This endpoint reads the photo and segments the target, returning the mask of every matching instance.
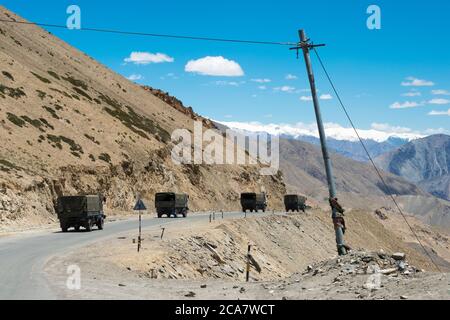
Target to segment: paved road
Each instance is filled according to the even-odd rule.
[[[138,223],[136,219],[106,223],[104,231],[82,232],[72,232],[66,233],[51,231],[30,235],[23,235],[8,237],[0,239],[0,300],[23,299],[58,299],[56,295],[47,284],[43,269],[47,261],[53,256],[71,251],[75,249],[108,237],[115,236],[120,233],[137,229]],[[191,215],[186,219],[165,219],[147,218],[143,219],[143,228],[162,225],[170,223],[174,225],[209,219],[209,213]],[[242,217],[243,213],[226,213],[225,218],[233,218]]]

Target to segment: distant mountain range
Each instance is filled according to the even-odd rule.
[[[248,123],[242,122],[215,122],[221,125],[242,132],[248,135],[254,135],[262,133],[268,133],[272,135],[276,135],[288,140],[297,140],[307,142],[316,145],[320,145],[320,142],[315,124],[309,125],[300,123],[293,125],[262,124],[255,122]],[[357,161],[367,161],[369,160],[361,144],[352,128],[346,128],[336,124],[325,123],[328,145],[331,150],[337,153]],[[385,153],[393,150],[415,139],[424,137],[422,135],[410,132],[400,132],[396,133],[384,131],[377,129],[371,129],[367,130],[357,130],[363,140],[366,147],[373,158]]]
[[[339,140],[331,138],[327,138],[328,147],[333,151],[337,153],[357,161],[362,161],[364,162],[369,160],[365,151],[359,141]],[[379,142],[371,139],[364,139],[363,141],[371,157],[377,157],[385,153],[393,150],[409,142],[409,140],[396,137],[389,137],[387,140]],[[301,141],[308,142],[315,145],[320,145],[320,139],[312,136],[299,136],[295,139]],[[288,138],[290,136],[282,136]]]
[[[359,141],[349,136],[349,132],[336,129],[327,131],[328,143],[330,149],[338,193],[344,204],[356,208],[374,209],[385,204],[392,207],[391,201],[385,195],[394,194],[405,211],[418,217],[428,223],[443,226],[450,226],[450,203],[436,198],[450,200],[450,135],[434,135],[425,138],[413,135],[397,136],[382,135],[377,132],[362,131],[361,135],[368,150],[378,166],[385,171],[384,178],[390,190],[385,188],[371,165],[367,161],[367,157]],[[314,135],[314,131],[300,133],[296,132],[287,132],[286,128],[265,127],[257,124],[248,125],[236,123],[221,122],[216,125],[222,130],[230,128],[250,136],[262,133],[276,134],[280,136],[280,164],[288,192],[300,192],[320,202],[327,197],[326,178],[324,170],[319,138]]]
[[[414,183],[426,191],[442,199],[450,200],[450,136],[441,134],[442,135],[434,135],[412,141],[404,145],[397,149],[382,155],[375,159],[378,166],[387,171],[399,176],[403,177],[407,180]]]

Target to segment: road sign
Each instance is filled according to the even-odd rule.
[[[144,203],[140,198],[136,203],[133,209],[134,210],[136,211],[147,210],[145,205]]]

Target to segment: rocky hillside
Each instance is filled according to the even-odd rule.
[[[450,135],[435,135],[413,141],[393,151],[376,158],[376,162],[381,168],[416,184],[423,189],[436,196],[443,199],[450,200]]]
[[[170,95],[169,93],[159,89],[153,88],[149,86],[143,86],[143,89],[148,91],[152,94],[160,99],[178,111],[187,115],[194,120],[198,121],[202,121],[204,126],[208,128],[218,128],[211,120],[207,119],[196,113],[194,111],[192,107],[186,107],[181,100],[175,97]]]
[[[317,147],[308,143],[296,140],[289,140],[281,139],[280,144],[280,158],[281,169],[284,174],[286,183],[291,190],[300,192],[318,199],[327,197],[328,191],[326,184],[326,178],[321,150]],[[338,193],[358,198],[380,197],[386,194],[409,195],[419,195],[424,193],[413,184],[408,182],[404,179],[388,173],[383,174],[391,190],[385,190],[374,170],[370,165],[347,158],[337,154],[331,154]]]
[[[190,193],[191,197],[191,209],[197,210],[219,207],[225,209],[238,208],[239,193],[245,190],[258,190],[263,187],[267,190],[272,207],[279,207],[285,190],[281,175],[270,177],[260,177],[258,166],[245,167],[239,166],[174,165],[170,155],[172,149],[171,132],[179,128],[193,129],[193,112],[171,106],[151,92],[129,81],[37,26],[0,23],[0,217],[2,225],[15,221],[22,223],[44,222],[53,217],[53,201],[59,194],[91,193],[102,192],[107,196],[109,209],[129,210],[134,201],[135,193],[140,192],[148,201],[148,206],[152,207],[153,194],[158,191],[171,190]],[[0,6],[0,19],[23,20]]]

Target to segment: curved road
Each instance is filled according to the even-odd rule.
[[[40,232],[39,234],[27,235],[22,235],[0,238],[0,300],[33,299],[59,299],[50,288],[43,270],[46,263],[50,258],[56,255],[69,252],[75,249],[106,238],[111,237],[123,232],[137,231],[138,225],[137,218],[128,220],[105,223],[104,231],[82,232],[72,232],[64,233],[57,231]],[[184,219],[168,219],[146,218],[142,219],[142,226],[145,228],[168,224],[178,224],[204,220],[209,220],[209,213],[191,215]],[[233,218],[242,217],[243,213],[227,213],[225,218]]]

